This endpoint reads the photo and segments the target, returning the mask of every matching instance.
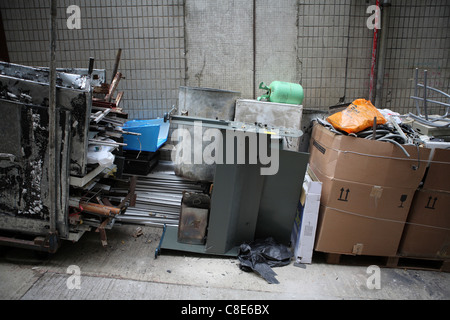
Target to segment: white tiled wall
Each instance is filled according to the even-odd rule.
[[[349,41],[348,37],[349,27],[350,0],[342,1],[325,1],[306,0],[300,2],[298,18],[298,59],[300,75],[300,81],[305,91],[304,106],[325,107],[335,105],[346,95],[346,72],[348,47]]]
[[[450,2],[445,0],[424,1],[420,0],[395,0],[391,10],[391,17],[389,27],[388,48],[386,56],[386,65],[385,84],[388,89],[383,95],[383,101],[386,107],[399,110],[404,112],[414,106],[413,100],[408,99],[414,92],[414,68],[420,68],[419,81],[423,83],[423,77],[424,69],[428,70],[428,85],[444,91],[450,94]],[[435,113],[443,113],[443,107],[435,107],[430,110]],[[442,96],[429,91],[428,95],[436,100]],[[422,97],[422,90],[418,94]]]
[[[58,65],[66,67],[86,67],[91,56],[96,58],[96,68],[104,68],[111,72],[118,47],[123,49],[119,70],[125,75],[118,89],[125,91],[124,106],[133,118],[149,118],[161,116],[177,103],[179,85],[211,87],[240,91],[245,99],[262,94],[257,87],[261,81],[268,83],[274,80],[300,82],[305,90],[304,106],[310,108],[323,108],[360,98],[368,98],[373,36],[373,31],[367,28],[366,22],[370,15],[367,11],[367,6],[375,4],[375,0],[288,0],[276,3],[266,0],[255,0],[256,10],[252,1],[167,0],[137,1],[102,0],[59,0],[57,56]],[[450,3],[446,0],[392,0],[388,30],[384,91],[381,106],[403,113],[415,109],[412,99],[414,69],[427,70],[431,86],[450,93]],[[34,65],[48,65],[49,49],[49,0],[22,0],[12,1],[0,0],[9,53],[12,62]],[[81,9],[81,30],[69,30],[66,26],[66,7],[77,4]],[[256,35],[257,46],[253,47],[253,31]]]
[[[184,85],[185,73],[184,44],[184,11],[183,0],[130,1],[108,0],[93,0],[89,1],[73,0],[59,0],[58,5],[58,15],[57,67],[87,67],[90,56],[95,58],[95,68],[106,69],[108,79],[112,78],[112,73],[117,51],[121,47],[122,52],[119,70],[125,78],[121,80],[118,90],[125,92],[122,101],[124,109],[128,112],[131,118],[149,118],[160,117],[177,103],[179,86]],[[35,66],[49,66],[49,46],[50,0],[27,0],[7,1],[1,0],[0,4],[7,41],[8,49],[11,62]],[[68,5],[78,5],[81,10],[81,29],[68,29],[66,21],[72,15],[66,13]]]
[[[302,0],[299,5],[298,57],[301,64],[301,82],[305,88],[305,104],[314,107],[323,107],[335,105],[341,101],[348,102],[358,98],[368,98],[373,38],[373,31],[367,28],[366,22],[370,14],[366,12],[369,5],[374,5],[375,1]],[[415,67],[420,69],[420,81],[423,81],[423,70],[428,69],[429,84],[446,92],[450,92],[450,6],[449,1],[395,0],[390,8],[390,14],[388,30],[384,87],[382,105],[377,107],[387,108],[403,113],[414,110],[414,102],[410,98],[414,91],[413,77]],[[442,112],[442,108],[435,108],[434,112]]]

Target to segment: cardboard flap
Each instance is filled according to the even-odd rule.
[[[336,134],[321,125],[316,123],[313,128],[313,132],[310,145],[310,164],[313,170],[318,169],[326,175],[334,178],[375,185],[394,187],[417,188],[422,180],[426,169],[431,149],[412,146],[402,146],[409,153],[409,158],[400,147],[388,142],[376,141]]]
[[[433,157],[430,163],[429,168],[424,181],[424,188],[429,189],[445,191],[450,192],[450,150],[446,149],[434,149]]]

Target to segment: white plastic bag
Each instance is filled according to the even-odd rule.
[[[402,119],[400,117],[399,118],[400,114],[389,109],[379,109],[380,112],[385,118],[386,119],[392,118],[397,124],[401,124],[402,123]]]
[[[113,164],[115,159],[115,156],[110,152],[114,150],[114,147],[108,146],[104,146],[90,145],[88,148],[87,160],[88,164],[93,164],[97,163],[102,166],[109,166]]]

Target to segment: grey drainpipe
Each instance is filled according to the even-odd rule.
[[[389,9],[391,5],[391,0],[384,0],[381,5],[382,6],[381,21],[381,34],[379,46],[377,73],[376,93],[375,100],[375,106],[378,108],[383,108],[382,105],[383,90],[384,78],[385,60],[386,54],[387,39],[389,20]]]

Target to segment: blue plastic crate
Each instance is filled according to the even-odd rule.
[[[123,130],[142,134],[140,136],[123,134],[124,142],[128,145],[123,147],[124,150],[131,150],[142,151],[155,152],[167,141],[170,123],[166,122],[162,119],[140,120],[133,120],[127,121],[124,125]]]

